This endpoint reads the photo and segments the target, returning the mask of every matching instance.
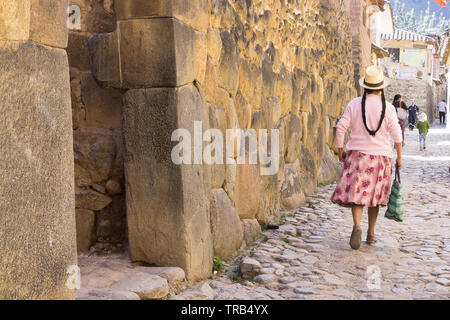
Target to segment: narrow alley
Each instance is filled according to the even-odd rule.
[[[380,210],[377,226],[378,243],[371,245],[363,244],[359,250],[353,251],[348,244],[352,223],[351,211],[331,203],[329,199],[334,189],[334,184],[320,188],[316,196],[309,198],[307,205],[283,214],[282,224],[278,230],[264,230],[261,238],[220,275],[211,280],[198,284],[172,299],[360,299],[450,299],[450,173],[450,131],[437,126],[429,131],[427,151],[418,151],[418,132],[407,130],[402,173],[403,194],[405,214],[404,222],[400,223],[384,218],[385,209]],[[366,212],[363,217],[363,240],[367,226]],[[239,263],[243,274],[238,273]]]

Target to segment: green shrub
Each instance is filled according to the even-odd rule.
[[[214,257],[213,260],[213,271],[215,271],[219,272],[223,271],[224,267],[228,267],[229,265],[225,262],[219,258],[218,257]]]

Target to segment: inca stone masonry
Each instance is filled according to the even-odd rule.
[[[334,180],[339,172],[334,154],[334,127],[347,102],[356,95],[348,3],[340,0],[72,0],[0,0],[0,193],[0,298],[71,299],[75,291],[67,284],[70,268],[77,265],[77,252],[107,253],[128,249],[133,260],[163,266],[177,266],[183,268],[189,281],[204,279],[211,274],[213,258],[229,259],[259,233],[261,226],[280,221],[280,210],[295,208],[305,202],[305,196],[314,193],[318,183]],[[233,165],[175,165],[171,160],[172,132],[179,128],[193,129],[194,121],[202,121],[204,129],[276,129],[280,129],[279,171],[275,175],[261,176],[259,164]],[[68,31],[67,20],[69,4],[80,10],[79,21]]]

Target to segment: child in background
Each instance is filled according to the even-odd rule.
[[[427,116],[423,111],[419,116],[417,127],[419,131],[419,139],[420,151],[422,151],[427,148],[426,147],[426,136],[430,127],[429,123],[427,119]]]

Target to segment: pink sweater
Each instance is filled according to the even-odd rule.
[[[395,108],[392,104],[386,102],[386,112],[384,120],[379,130],[375,136],[371,136],[366,129],[363,122],[361,105],[362,97],[358,97],[350,102],[337,125],[336,132],[337,147],[342,149],[344,142],[344,136],[348,128],[351,127],[351,132],[349,141],[346,146],[346,150],[353,150],[362,152],[373,155],[380,155],[392,158],[393,154],[392,147],[389,138],[389,134],[396,143],[402,142],[402,135],[401,128],[399,124]],[[366,117],[367,125],[370,130],[375,130],[378,126],[381,114],[382,108],[381,96],[370,94],[366,98]]]

